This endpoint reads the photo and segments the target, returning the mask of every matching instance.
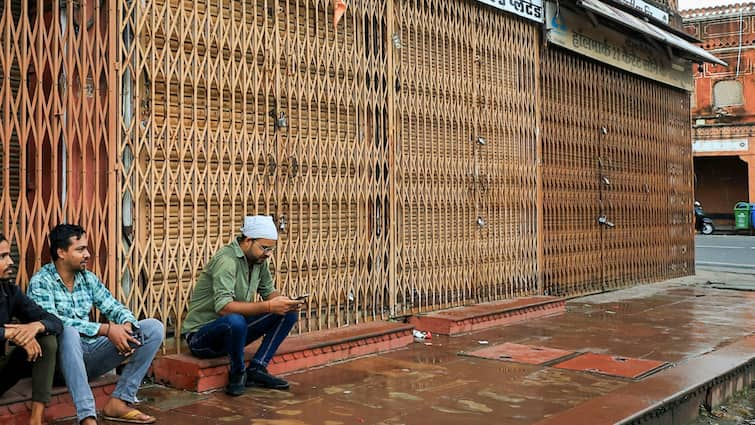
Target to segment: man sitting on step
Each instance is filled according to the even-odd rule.
[[[57,335],[61,333],[63,326],[59,319],[41,308],[23,293],[21,289],[10,279],[13,262],[10,255],[10,245],[3,234],[0,234],[0,377],[0,397],[23,377],[32,376],[32,389],[30,425],[42,425],[45,405],[50,401],[58,347]],[[7,340],[14,344],[9,353],[5,351]],[[10,323],[13,318],[19,319],[20,323]]]
[[[86,234],[81,226],[69,224],[60,224],[51,230],[49,237],[52,262],[42,267],[31,279],[28,290],[30,297],[44,309],[60,318],[64,325],[59,346],[61,369],[75,405],[79,422],[84,425],[97,424],[95,400],[88,381],[113,369],[128,359],[114,391],[102,410],[104,419],[111,421],[148,424],[156,421],[155,417],[145,414],[130,405],[137,402],[136,394],[145,375],[163,341],[164,329],[160,321],[153,319],[137,321],[133,313],[117,300],[95,274],[86,269],[90,256]],[[94,305],[110,323],[91,322],[89,314]]]
[[[276,226],[270,216],[247,216],[244,220],[240,235],[214,255],[199,276],[190,301],[188,312],[183,328],[190,351],[195,356],[201,358],[214,358],[228,355],[230,360],[229,382],[225,389],[226,393],[235,396],[243,394],[245,387],[255,385],[276,389],[288,389],[289,383],[268,373],[267,366],[277,350],[298,319],[298,311],[303,303],[283,296],[275,289],[269,268],[268,260],[276,246],[278,236]],[[262,336],[262,343],[247,368],[245,364],[244,347]],[[257,293],[262,297],[261,301],[255,300]]]

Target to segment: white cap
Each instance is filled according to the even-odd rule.
[[[278,238],[277,228],[271,216],[258,215],[254,216],[248,216],[244,217],[243,227],[240,229],[243,235],[249,238],[257,239],[261,238],[264,239],[277,240]]]

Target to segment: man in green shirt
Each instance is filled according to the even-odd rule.
[[[200,358],[214,358],[228,355],[230,359],[229,382],[225,390],[230,395],[242,395],[246,386],[256,385],[277,389],[287,389],[290,385],[284,380],[269,374],[266,368],[275,353],[298,319],[298,311],[303,302],[284,297],[275,289],[267,261],[275,248],[278,236],[276,226],[270,216],[247,216],[244,221],[240,236],[217,252],[201,273],[194,288],[183,328],[189,348],[193,355]],[[247,369],[244,358],[244,347],[262,336],[262,342]],[[255,300],[258,293],[263,301]]]

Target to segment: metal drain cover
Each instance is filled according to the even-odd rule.
[[[636,379],[647,376],[669,365],[669,363],[660,361],[629,358],[620,356],[590,353],[586,353],[554,365],[555,368],[595,373],[603,375]]]
[[[462,353],[464,355],[489,359],[498,360],[510,361],[528,364],[540,365],[546,363],[574,354],[574,352],[544,347],[524,345],[511,343],[503,343],[505,344],[496,345],[470,352]]]

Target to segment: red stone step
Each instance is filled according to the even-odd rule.
[[[0,425],[28,425],[31,409],[31,377],[21,381],[7,392],[0,399]],[[65,386],[53,387],[52,397],[45,410],[45,419],[49,422],[55,419],[75,416],[76,411],[70,395]],[[90,382],[95,399],[97,408],[102,408],[115,388],[118,376],[114,374],[107,374]]]
[[[412,325],[388,322],[370,322],[343,328],[312,332],[287,338],[281,346],[268,367],[269,372],[273,374],[282,374],[376,353],[402,348],[413,342]],[[155,381],[175,388],[201,392],[221,388],[226,385],[228,377],[228,356],[216,359],[198,359],[187,353],[163,356],[154,360],[153,367]],[[251,359],[259,344],[255,343],[247,347],[245,351],[247,360]]]
[[[410,317],[409,323],[419,330],[446,335],[452,335],[470,332],[495,326],[562,313],[565,311],[565,299],[556,297],[528,297],[460,307]]]

